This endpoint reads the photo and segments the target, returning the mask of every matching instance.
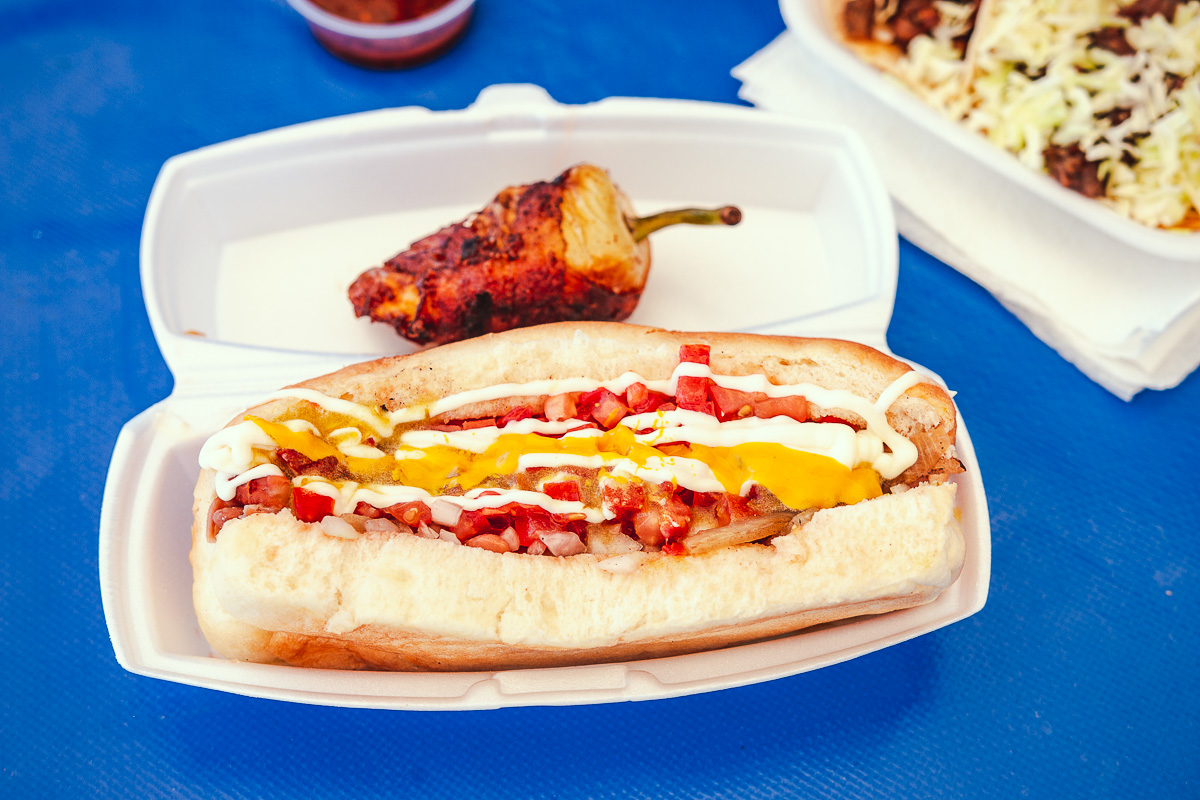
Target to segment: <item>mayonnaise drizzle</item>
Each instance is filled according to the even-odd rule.
[[[763,374],[736,376],[714,374],[708,365],[681,361],[667,380],[648,380],[631,371],[604,382],[586,378],[554,379],[501,384],[460,392],[430,403],[385,411],[304,388],[288,388],[269,394],[263,402],[291,398],[314,403],[327,411],[357,420],[381,438],[389,438],[399,424],[431,418],[473,404],[510,397],[539,396],[590,391],[602,386],[619,395],[635,383],[674,396],[681,376],[709,378],[723,387],[775,397],[802,396],[819,407],[851,410],[867,423],[859,432],[845,425],[794,421],[788,417],[750,418],[722,422],[707,414],[679,409],[624,417],[620,424],[639,432],[635,440],[646,445],[685,442],[723,448],[745,442],[767,442],[831,457],[849,468],[868,461],[886,480],[898,476],[916,461],[918,448],[888,424],[886,410],[910,388],[928,379],[916,370],[903,373],[874,402],[846,390],[828,389],[811,384],[774,384]],[[264,475],[283,475],[268,459],[276,443],[256,424],[245,421],[214,434],[200,450],[200,466],[217,472],[216,491],[223,500],[232,500],[237,486]],[[695,459],[673,457],[649,458],[644,464],[611,455],[582,456],[565,454],[533,453],[518,458],[519,469],[568,466],[601,468],[655,482],[672,481],[696,491],[720,491],[721,485],[707,465]],[[536,434],[571,437],[600,436],[601,430],[582,428],[578,420],[550,421],[525,418],[500,428],[494,426],[457,431],[411,430],[402,434],[395,458],[420,458],[419,449],[440,445],[480,454],[503,434]],[[428,492],[414,487],[344,483],[339,486],[315,476],[298,476],[293,483],[335,498],[335,513],[349,513],[361,499],[379,507],[401,502],[432,499]],[[441,498],[470,510],[516,502],[539,506],[555,514],[585,514],[591,523],[603,520],[603,513],[577,502],[555,500],[540,492],[487,489]],[[330,437],[346,455],[375,458],[388,455],[363,441],[362,433],[350,427],[336,430]],[[282,423],[291,429],[316,432],[314,425],[300,419]]]
[[[215,492],[223,501],[231,501],[235,496],[237,487],[258,478],[274,476],[283,476],[282,470],[273,464],[265,463],[250,468],[239,474],[218,473],[215,483]]]
[[[428,503],[436,498],[421,488],[397,485],[374,485],[365,486],[352,482],[334,483],[316,476],[299,476],[294,481],[295,485],[334,499],[334,514],[340,515],[353,512],[359,502],[365,502],[379,508],[385,508],[394,504],[418,501]],[[605,519],[603,511],[586,507],[582,502],[553,499],[543,493],[525,490],[505,490],[477,488],[460,495],[437,495],[436,500],[447,502],[466,510],[478,510],[484,508],[496,508],[512,503],[540,506],[551,513],[563,515],[577,515],[591,522],[601,522]]]
[[[234,498],[237,487],[257,478],[271,476],[282,476],[283,472],[269,461],[267,453],[274,450],[277,444],[257,425],[249,421],[244,421],[223,429],[210,437],[201,448],[199,462],[202,468],[213,469],[217,474],[215,482],[215,491],[220,500],[229,501]],[[294,431],[306,431],[319,436],[319,432],[312,423],[302,420],[289,420],[281,424]]]
[[[397,425],[435,417],[469,405],[510,397],[550,396],[570,392],[587,392],[602,386],[619,395],[636,383],[641,383],[651,390],[674,396],[677,392],[678,379],[683,376],[708,378],[725,387],[748,392],[761,392],[770,397],[802,396],[824,408],[847,408],[865,417],[876,404],[847,390],[828,389],[811,384],[773,384],[765,374],[734,376],[714,374],[708,365],[692,362],[679,362],[669,379],[649,380],[633,372],[626,372],[616,378],[602,381],[587,378],[545,379],[521,383],[498,384],[453,394],[427,404],[418,404],[391,411],[378,411],[353,401],[330,397],[311,389],[287,388],[268,394],[264,401],[292,398],[309,401],[331,412],[356,419],[384,438],[390,437]],[[884,411],[906,390],[927,378],[914,370],[904,374],[881,395],[879,402],[886,400]],[[881,426],[888,427],[885,418]],[[868,418],[868,427],[874,427]]]
[[[407,447],[424,448],[440,445],[480,454],[502,435],[536,433],[550,436],[575,435],[598,435],[602,432],[592,428],[584,428],[577,433],[568,433],[580,428],[583,423],[577,419],[558,421],[548,421],[529,418],[507,424],[502,429],[494,426],[457,431],[417,430],[407,431],[400,436],[400,444]]]
[[[710,467],[700,460],[668,456],[647,458],[644,463],[611,454],[601,454],[589,456],[557,453],[536,453],[519,456],[518,461],[518,470],[525,471],[537,468],[550,468],[573,467],[589,469],[607,469],[614,474],[631,476],[650,483],[675,482],[684,488],[699,492],[719,492],[725,489]]]

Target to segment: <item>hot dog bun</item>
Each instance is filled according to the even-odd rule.
[[[649,555],[633,571],[615,571],[595,554],[555,557],[492,552],[412,535],[366,534],[350,541],[326,535],[319,524],[299,522],[289,509],[227,521],[214,541],[206,534],[215,473],[204,470],[196,486],[192,553],[195,607],[203,632],[216,652],[233,659],[316,667],[462,671],[591,663],[671,655],[748,642],[851,616],[882,613],[931,601],[957,578],[965,555],[954,502],[955,484],[926,469],[931,461],[953,454],[955,411],[949,396],[933,383],[917,383],[889,407],[890,424],[919,444],[929,481],[907,486],[902,475],[888,494],[859,503],[822,510],[766,543],[742,544],[687,556]],[[631,369],[650,379],[671,375],[682,344],[709,344],[713,371],[728,375],[766,373],[774,383],[808,383],[851,391],[873,400],[910,367],[884,354],[853,342],[715,333],[676,333],[618,323],[565,323],[509,332],[359,365],[300,385],[363,403],[399,406],[494,384],[580,376],[608,378]],[[517,401],[499,400],[456,411],[455,415],[494,415]],[[281,400],[252,410],[266,416]],[[830,408],[819,411],[851,417],[850,411]]]

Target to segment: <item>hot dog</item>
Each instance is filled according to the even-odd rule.
[[[947,392],[895,358],[854,342],[716,333],[679,333],[618,323],[560,323],[516,330],[359,365],[282,390],[240,416],[204,443],[193,511],[194,602],[201,627],[215,651],[229,658],[320,667],[459,671],[590,663],[676,654],[742,643],[856,615],[881,613],[930,601],[957,578],[965,552],[955,510],[955,408]]]

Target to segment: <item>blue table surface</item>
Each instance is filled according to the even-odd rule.
[[[442,60],[407,72],[371,72],[341,63],[322,51],[283,0],[213,0],[203,3],[55,0],[5,0],[0,3],[0,390],[7,415],[0,532],[0,795],[8,797],[481,797],[1176,797],[1200,795],[1200,675],[1198,671],[1200,376],[1125,403],[1086,379],[970,280],[902,241],[898,296],[888,338],[894,350],[937,370],[955,390],[973,437],[989,495],[994,547],[990,599],[982,612],[956,625],[847,663],[763,684],[677,699],[595,706],[467,712],[393,712],[310,706],[236,696],[133,675],[116,664],[99,596],[97,532],[101,495],[111,451],[122,423],[172,392],[172,380],[150,331],[138,277],[138,244],[148,194],[164,160],[177,153],[276,127],[381,107],[463,108],[491,83],[535,83],[566,104],[613,96],[668,97],[740,103],[730,70],[785,29],[778,7],[771,0],[589,3],[483,0],[465,41]]]

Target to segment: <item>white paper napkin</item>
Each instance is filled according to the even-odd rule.
[[[1095,230],[1061,209],[1019,187],[937,139],[903,115],[875,101],[851,81],[804,50],[792,35],[787,32],[732,71],[743,84],[739,96],[758,107],[852,128],[865,140],[892,196],[901,235],[982,285],[1044,341],[1096,382],[1128,401],[1140,390],[1172,388],[1200,364],[1200,265],[1153,256]]]

